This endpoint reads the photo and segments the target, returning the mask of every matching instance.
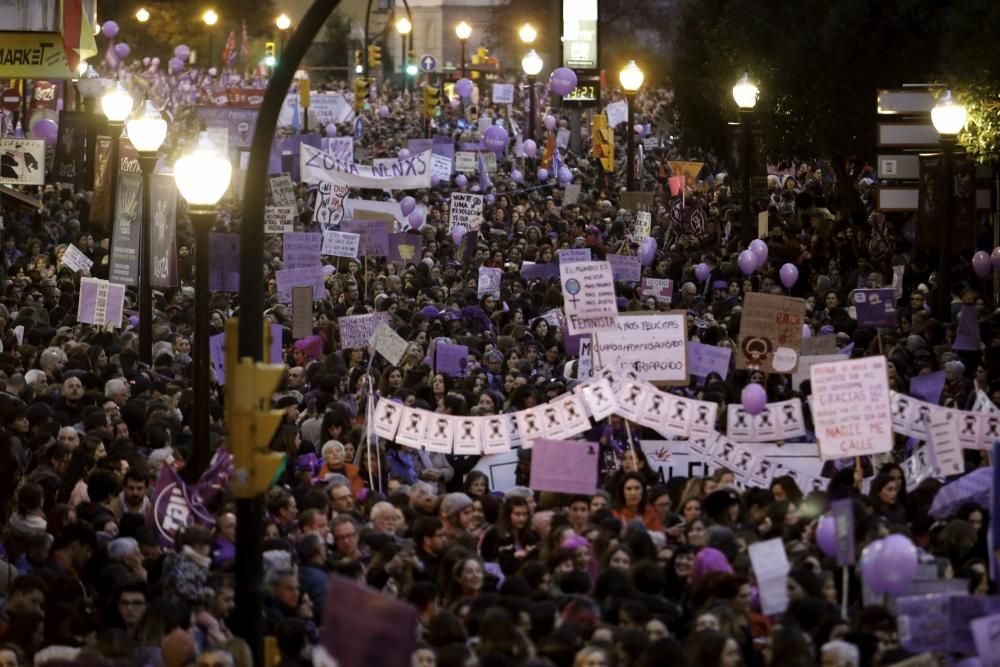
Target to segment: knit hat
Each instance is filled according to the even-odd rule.
[[[467,494],[460,492],[453,492],[445,495],[441,504],[441,513],[446,516],[452,516],[459,513],[465,509],[473,505],[473,501]]]

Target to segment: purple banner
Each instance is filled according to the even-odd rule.
[[[856,318],[859,326],[876,328],[883,327],[893,328],[897,326],[897,312],[895,306],[895,290],[891,288],[882,288],[880,289],[860,289],[855,291],[852,297],[856,312]]]
[[[358,253],[358,258],[369,257],[387,257],[389,252],[389,234],[384,220],[365,220],[354,219],[342,221],[340,231],[360,234],[360,239]]]
[[[611,254],[607,254],[607,260],[611,266],[614,280],[624,282],[640,282],[641,278],[641,264],[638,256]]]
[[[559,277],[560,273],[560,269],[558,264],[552,263],[540,264],[536,263],[534,264],[523,264],[520,272],[521,276],[527,280],[532,280],[537,279],[546,280],[553,277]]]
[[[324,604],[323,624],[320,633],[320,642],[312,659],[315,665],[337,665],[341,667],[368,667],[372,665],[401,666],[410,665],[416,639],[417,614],[414,607],[387,596],[381,592],[361,585],[341,576],[330,576],[326,600],[314,604]]]
[[[287,232],[282,235],[283,241],[283,268],[289,269],[302,268],[310,268],[319,270],[320,264],[320,254],[323,240],[320,232]]]
[[[239,288],[240,238],[238,234],[224,233],[209,233],[210,254],[209,289],[213,291],[238,292]]]

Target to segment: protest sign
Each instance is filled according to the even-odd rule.
[[[313,309],[312,288],[309,286],[297,286],[292,288],[292,337],[295,339],[305,338],[312,335],[312,323]]]
[[[388,324],[390,319],[390,314],[386,312],[379,312],[366,314],[347,316],[342,316],[337,319],[341,342],[341,349],[366,349],[372,337],[379,325],[383,323]]]
[[[810,402],[821,458],[825,460],[881,453],[892,450],[893,436],[887,370],[885,357],[879,356],[838,362],[817,364],[811,367],[810,376],[813,394]]]
[[[605,109],[607,117],[607,126],[614,129],[619,123],[627,122],[628,114],[628,104],[624,101],[616,101],[608,104]]]
[[[125,290],[125,286],[100,279],[85,277],[81,279],[77,318],[79,322],[103,327],[109,324],[116,328],[120,328],[123,314]]]
[[[438,340],[435,345],[434,352],[434,363],[436,371],[454,377],[466,377],[469,371],[468,362],[468,346],[453,344]]]
[[[389,234],[389,238],[388,261],[393,263],[412,264],[420,260],[422,256],[422,237],[418,234],[402,232],[398,233]]]
[[[388,233],[385,222],[380,220],[373,220],[353,219],[343,221],[341,225],[341,232],[359,234],[358,257],[386,257],[388,253]]]
[[[1000,667],[1000,613],[972,620],[971,629],[977,653],[982,663],[982,667]]]
[[[896,297],[895,292],[892,288],[883,288],[881,289],[857,289],[852,294],[852,301],[855,308],[858,325],[864,327],[897,327],[897,312],[895,306]]]
[[[632,370],[642,379],[652,382],[679,384],[687,382],[687,357],[686,350],[687,336],[686,315],[682,313],[658,313],[654,314],[629,314],[618,317],[614,330],[596,331],[594,338],[594,357],[597,361],[596,367],[612,367]]]
[[[440,155],[434,154],[431,157],[431,167],[432,177],[435,177],[442,181],[449,181],[453,172],[452,158]]]
[[[297,214],[295,206],[265,206],[264,220],[265,234],[279,234],[293,231],[295,219]]]
[[[843,567],[854,565],[855,561],[855,532],[853,502],[851,499],[842,499],[831,502],[831,515],[834,521],[837,547],[836,556],[838,566]]]
[[[958,436],[958,420],[951,410],[935,408],[931,410],[928,429],[928,442],[931,448],[935,469],[939,475],[947,476],[964,473],[964,458],[962,444]]]
[[[525,280],[548,280],[549,278],[559,276],[560,272],[560,265],[551,263],[537,263],[524,261],[522,265],[520,273]]]
[[[562,204],[565,206],[576,204],[582,192],[582,186],[577,183],[566,184],[563,193]]]
[[[591,441],[534,439],[531,460],[530,489],[537,491],[590,495],[594,493],[597,486],[598,462],[598,446]]]
[[[45,175],[45,141],[41,139],[3,138],[0,142],[0,153],[3,157],[2,167],[0,167],[0,184],[15,185],[44,185]]]
[[[657,303],[671,304],[672,300],[673,289],[674,285],[672,279],[642,278],[640,289],[642,296],[646,298],[653,297]]]
[[[344,162],[354,162],[354,141],[353,137],[323,137],[321,143],[321,148],[327,153],[333,155]]]
[[[455,157],[455,161],[454,165],[456,173],[465,174],[471,174],[476,173],[478,166],[478,154],[473,151],[457,151]]]
[[[899,597],[896,601],[898,611],[899,637],[901,645],[910,652],[934,651],[953,653],[972,653],[977,650],[974,636],[973,621],[1000,613],[1000,596],[969,595],[963,594],[930,594]]]
[[[618,317],[617,305],[610,263],[599,262],[575,262],[558,266],[564,301],[564,306],[570,336],[603,331],[615,331]]]
[[[704,377],[713,372],[718,373],[724,381],[728,376],[730,360],[732,355],[732,349],[692,341],[687,343],[688,372],[692,375]]]
[[[349,163],[304,143],[301,147],[301,177],[304,182],[311,184],[326,182],[360,188],[401,190],[429,188],[431,175],[430,164],[430,150],[402,159],[398,159],[391,164],[378,167]]]
[[[357,258],[359,249],[360,238],[360,234],[347,232],[341,232],[333,230],[327,230],[323,232],[323,242],[321,252],[322,255],[351,258]]]
[[[269,181],[272,201],[274,206],[296,206],[295,188],[293,183],[291,174],[287,173],[270,176]]]
[[[239,252],[240,240],[238,234],[211,232],[209,236],[210,255],[209,274],[209,289],[213,291],[239,292]]]
[[[492,101],[497,104],[514,104],[514,84],[510,84],[494,83],[492,90]]]
[[[89,270],[93,263],[88,257],[73,244],[69,244],[64,253],[62,259],[62,264],[76,273],[82,270]]]
[[[485,267],[480,267],[477,288],[477,297],[481,298],[485,295],[491,295],[499,299],[500,297],[500,288],[502,272],[501,268]]]
[[[591,261],[592,257],[591,250],[590,248],[575,248],[573,249],[561,249],[557,250],[557,258],[559,263],[568,263],[586,261]]]
[[[635,217],[635,221],[632,232],[632,241],[635,243],[640,243],[646,238],[650,236],[652,225],[652,214],[648,211],[637,211]]]
[[[805,300],[789,297],[752,292],[745,295],[741,321],[739,343],[736,359],[736,367],[740,369],[755,368],[766,372],[791,373],[796,370],[799,360],[799,353],[805,310]]]
[[[629,282],[639,282],[641,279],[641,263],[637,256],[630,255],[608,254],[607,259],[611,267],[614,281]]]
[[[322,271],[317,267],[285,269],[275,271],[275,278],[279,303],[291,304],[291,291],[293,287],[302,286],[312,286],[314,300],[320,301],[327,297]]]
[[[804,436],[806,432],[801,400],[797,398],[768,404],[756,415],[748,414],[739,403],[731,403],[727,405],[727,437],[736,442],[754,442],[781,441]]]
[[[851,355],[845,354],[830,354],[826,355],[801,356],[799,360],[799,365],[796,371],[792,375],[792,387],[798,392],[801,388],[801,383],[809,378],[810,370],[812,366],[820,363],[840,361],[849,359]]]
[[[348,122],[355,115],[350,103],[342,93],[310,91],[308,111],[313,117],[317,125],[322,126],[332,123],[339,123]]]
[[[283,234],[283,268],[318,268],[320,264],[321,236],[319,232],[289,232]]]
[[[348,186],[338,185],[328,182],[322,182],[318,186],[314,212],[314,220],[324,231],[338,227],[345,216],[345,199],[351,190]]]
[[[453,229],[457,226],[462,226],[468,231],[478,231],[483,221],[483,196],[479,194],[456,192],[451,195],[449,221],[449,229]]]
[[[655,198],[654,193],[650,192],[636,191],[628,191],[620,193],[620,209],[636,213],[640,211],[652,211],[655,206]]]
[[[802,338],[800,345],[800,358],[808,356],[813,356],[839,353],[835,335],[821,335]]]
[[[789,604],[787,577],[790,570],[790,565],[786,554],[783,540],[779,537],[751,544],[748,550],[752,567],[756,578],[761,605],[761,612],[766,615],[773,615],[783,613]]]
[[[389,363],[395,366],[399,365],[408,346],[407,341],[396,333],[387,323],[381,321],[376,328],[370,340],[371,344],[377,353],[382,355]]]
[[[417,621],[417,615],[415,607],[387,596],[381,592],[339,576],[329,578],[327,597],[324,603],[323,623],[320,632],[320,642],[313,653],[311,664],[321,667],[369,667],[373,665],[409,665],[415,648]]]

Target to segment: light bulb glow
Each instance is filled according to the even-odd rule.
[[[754,108],[757,102],[759,94],[759,88],[749,79],[748,74],[745,74],[733,87],[732,92],[734,100],[740,109],[749,110]]]
[[[931,111],[932,123],[940,135],[955,136],[964,129],[968,119],[968,114],[965,107],[953,98],[951,91],[947,90]]]
[[[408,18],[404,16],[399,19],[395,24],[395,28],[399,34],[406,35],[410,33],[412,29],[412,25]]]
[[[194,150],[177,160],[174,170],[177,189],[190,205],[211,206],[217,204],[228,188],[232,173],[232,166],[229,160],[220,153],[209,137],[207,132],[201,132],[196,146]]]
[[[148,21],[150,17],[150,13],[144,6],[136,12],[135,17],[139,22],[144,23]]]
[[[537,30],[529,23],[525,23],[519,30],[519,37],[522,42],[526,44],[532,44],[537,37]]]
[[[644,80],[644,74],[634,60],[630,60],[628,64],[620,71],[619,76],[620,83],[626,92],[634,93],[639,90]]]
[[[128,121],[126,126],[128,136],[134,147],[141,152],[156,152],[164,142],[167,132],[167,123],[153,105],[151,101],[147,100],[141,115],[137,115]]]
[[[101,107],[103,112],[108,120],[114,122],[124,122],[128,117],[132,110],[134,104],[134,100],[121,84],[120,82],[116,82],[101,99]]]
[[[532,49],[529,53],[522,58],[522,68],[525,73],[530,76],[536,76],[541,70],[543,66],[543,62],[539,55]]]
[[[286,14],[282,13],[275,21],[276,27],[280,30],[287,30],[291,25],[291,18]]]
[[[219,16],[214,10],[210,9],[206,10],[202,16],[204,23],[209,26],[214,26],[218,22]]]
[[[467,40],[471,36],[472,30],[471,26],[463,20],[456,26],[455,31],[457,37],[461,40]]]

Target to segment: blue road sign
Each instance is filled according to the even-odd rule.
[[[436,68],[437,63],[435,57],[429,54],[425,54],[421,56],[419,61],[420,63],[421,70],[428,73],[433,72]]]

